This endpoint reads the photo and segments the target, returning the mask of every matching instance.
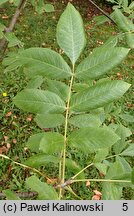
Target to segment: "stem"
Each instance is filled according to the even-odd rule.
[[[94,163],[92,163],[88,165],[81,170],[75,175],[71,178],[73,180],[74,179],[80,174],[88,168],[94,165]]]
[[[51,179],[50,179],[44,174],[39,171],[35,168],[30,167],[24,164],[14,161],[10,158],[8,156],[1,154],[0,153],[0,157],[4,158],[5,159],[9,160],[13,163],[15,164],[23,167],[31,170],[37,173],[45,178],[51,182]]]
[[[88,182],[86,181],[95,182],[103,182],[116,183],[131,183],[131,181],[129,180],[118,180],[104,179],[78,179],[74,180],[71,180],[71,184],[77,182]]]
[[[72,72],[72,76],[70,81],[69,90],[67,102],[66,108],[65,121],[64,137],[64,144],[63,157],[62,172],[62,176],[61,183],[64,184],[65,178],[65,173],[66,157],[66,153],[67,143],[67,139],[68,123],[68,119],[69,113],[70,103],[72,88],[74,76],[74,66],[73,64]],[[61,194],[62,188],[60,190],[59,199],[61,198]]]
[[[8,32],[12,32],[14,28],[20,14],[22,10],[23,9],[26,2],[26,0],[20,0],[20,2],[17,8],[16,9],[16,10],[12,18],[8,27],[4,29],[6,30],[4,30],[6,34],[7,31]],[[6,39],[4,38],[0,40],[0,50],[4,49],[3,50],[3,53],[0,55],[3,55],[5,53],[8,43]]]
[[[88,1],[95,6],[100,12],[110,20],[111,20],[112,23],[116,25],[117,25],[115,21],[103,10],[98,6],[91,0]]]

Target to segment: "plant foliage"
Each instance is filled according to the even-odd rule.
[[[29,78],[32,78],[32,83],[23,90],[17,94],[13,100],[16,106],[25,111],[36,114],[35,121],[41,129],[48,128],[52,131],[35,134],[30,137],[26,145],[31,151],[37,153],[25,161],[26,165],[34,168],[38,168],[44,165],[51,163],[59,169],[58,183],[55,188],[58,188],[57,192],[53,187],[43,182],[36,177],[32,176],[26,180],[26,185],[33,190],[38,192],[38,199],[58,199],[58,192],[60,200],[63,196],[63,190],[68,189],[67,185],[70,183],[66,180],[72,178],[66,175],[66,170],[75,174],[71,183],[75,183],[75,177],[83,173],[85,169],[80,168],[79,164],[73,160],[73,156],[68,156],[68,148],[73,149],[77,152],[80,151],[85,155],[93,153],[93,164],[99,171],[104,173],[104,180],[108,182],[103,183],[103,199],[120,199],[122,194],[123,182],[127,185],[132,187],[133,179],[133,171],[124,156],[134,156],[134,148],[132,144],[126,143],[119,152],[119,142],[125,142],[126,137],[130,136],[131,132],[127,131],[122,127],[118,125],[107,125],[102,117],[105,106],[119,99],[129,89],[130,84],[119,80],[101,79],[105,76],[118,64],[126,57],[130,49],[121,47],[116,47],[114,42],[110,47],[106,44],[94,50],[91,54],[79,63],[77,61],[81,54],[85,46],[86,39],[82,19],[79,13],[71,3],[69,3],[61,16],[57,26],[57,41],[60,47],[70,59],[69,65],[60,55],[51,49],[39,48],[32,48],[21,51],[14,57],[10,56],[4,61],[7,70],[11,71],[20,67],[26,71]],[[45,88],[41,91],[42,76]],[[126,135],[122,137],[122,130],[126,131]],[[79,88],[84,85],[86,89]],[[111,156],[113,160],[110,160]]]

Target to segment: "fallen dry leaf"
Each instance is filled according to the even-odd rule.
[[[12,140],[13,144],[16,144],[17,142],[17,140],[15,138]]]
[[[47,183],[49,184],[53,184],[53,185],[57,182],[57,178],[53,178],[51,179],[47,179]]]
[[[9,143],[6,144],[7,149],[10,149],[11,148],[11,144]]]
[[[87,188],[88,187],[91,185],[90,181],[87,181],[86,184]]]
[[[102,198],[100,196],[96,195],[95,194],[92,198],[92,200],[100,200]]]
[[[11,110],[10,113],[9,111],[6,115],[6,117],[10,117],[12,114]]]
[[[8,136],[4,136],[4,141],[6,142],[8,140]]]
[[[29,115],[26,120],[30,122],[32,121],[33,117],[32,115]]]
[[[100,191],[96,190],[92,191],[96,194],[94,195],[102,196],[102,193]]]
[[[10,18],[6,15],[3,15],[2,18],[3,19],[7,19]]]
[[[3,145],[0,149],[0,154],[7,153],[8,152],[8,148],[7,148],[4,146]]]

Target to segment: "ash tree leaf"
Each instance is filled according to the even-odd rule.
[[[23,163],[28,166],[34,168],[40,168],[40,167],[45,165],[48,164],[52,163],[57,164],[59,163],[59,158],[52,155],[40,154],[38,154],[30,157],[26,160]]]
[[[45,4],[44,7],[45,12],[49,13],[50,12],[54,12],[54,6],[51,4]]]
[[[134,48],[134,33],[130,32],[128,33],[126,33],[126,39],[127,43],[130,48]]]
[[[40,133],[38,133],[31,136],[28,140],[26,144],[26,148],[27,147],[33,152],[34,152],[38,153],[39,151],[39,145],[41,140],[44,135],[44,132]]]
[[[73,91],[75,92],[79,92],[86,89],[90,86],[93,86],[85,83],[74,83],[73,86]]]
[[[39,178],[36,177],[36,176],[32,176],[26,179],[26,186],[32,190],[37,192],[38,194],[38,199],[41,200],[58,200],[58,196],[55,190],[52,186],[50,186],[46,183],[40,181]]]
[[[47,80],[47,85],[48,85],[47,89],[50,91],[51,91],[57,94],[62,100],[66,101],[68,96],[69,88],[70,87],[66,85],[66,84],[59,81],[53,80]]]
[[[91,54],[80,63],[76,69],[76,76],[79,80],[80,79],[84,80],[97,78],[103,75],[112,69],[122,61],[127,55],[129,51],[129,49],[120,47],[104,47],[104,45],[98,48]]]
[[[107,169],[108,166],[106,164],[100,163],[96,163],[94,164],[95,166],[99,171],[101,173],[104,175],[106,175]]]
[[[40,128],[54,128],[63,124],[64,122],[64,116],[61,114],[37,114],[34,120],[35,120],[35,121]]]
[[[64,112],[65,108],[65,104],[61,98],[57,95],[54,93],[37,89],[26,89],[22,91],[15,96],[13,100],[16,106],[25,111],[35,113],[60,113]]]
[[[87,128],[82,128],[72,132],[69,136],[68,139],[69,144],[74,147],[79,149],[85,153],[90,152],[96,152],[103,149],[109,148],[116,142],[120,139],[114,132],[106,127],[102,128],[94,127],[89,127]]]
[[[9,189],[5,189],[7,190],[3,190],[3,192],[5,195],[7,200],[22,200],[15,194],[17,193],[15,193]]]
[[[50,49],[46,48],[30,48],[20,52],[13,58],[8,58],[11,60],[6,60],[4,64],[5,64],[8,66],[6,70],[8,71],[13,69],[19,67],[23,66],[28,72],[27,71],[27,76],[31,78],[33,78],[33,76],[37,76],[37,75],[45,77],[52,79],[60,79],[69,78],[71,75],[71,70],[67,63],[65,61],[61,56],[61,55]],[[8,63],[9,61],[9,65]]]
[[[108,170],[107,175],[106,173],[105,179],[116,179],[121,180],[121,178],[123,178],[122,180],[128,180],[129,177],[130,179],[130,174],[132,170],[130,166],[127,161],[123,158],[119,157],[116,157],[116,162],[112,163]],[[122,195],[122,191],[123,185],[122,183],[114,183],[107,182],[103,183],[103,187],[102,194],[103,194],[102,199],[107,200],[120,200]],[[130,183],[124,183],[128,186],[130,186]]]
[[[133,167],[131,174],[131,181],[133,185],[134,183],[134,169]]]
[[[123,15],[123,14],[120,9],[118,9],[116,8],[113,13],[113,17],[115,21],[119,27],[123,32],[127,32],[131,30],[134,30],[134,25],[132,21],[130,19]]]
[[[44,81],[42,76],[36,76],[32,79],[31,79],[26,88],[30,88],[28,89],[33,88],[31,89],[35,88],[39,88],[43,82]]]
[[[4,36],[8,42],[8,47],[10,47],[8,48],[13,47],[18,45],[23,47],[24,44],[17,38],[13,32],[6,32],[4,35]]]
[[[64,137],[60,134],[56,132],[47,132],[46,134],[45,132],[40,142],[39,149],[41,151],[44,153],[49,154],[57,153],[63,150],[64,142]]]
[[[115,129],[115,133],[120,137],[120,140],[116,143],[114,144],[113,149],[115,153],[116,154],[117,154],[121,153],[123,149],[124,149],[127,144],[125,141],[126,141],[126,138],[132,135],[132,133],[129,128],[126,127],[121,124],[116,125],[114,126],[118,128]]]
[[[106,158],[106,157],[109,153],[109,148],[105,147],[107,148],[99,149],[99,151],[97,151],[95,156],[94,161],[96,163],[100,162]]]
[[[124,32],[126,32],[126,40],[129,47],[134,48],[134,33],[130,32],[134,30],[134,25],[133,23],[128,17],[124,16],[122,12],[120,11],[122,10],[116,9],[115,10],[113,13],[113,17],[119,28]]]
[[[122,81],[118,81],[114,80],[115,81],[107,81],[101,82],[79,93],[73,95],[71,99],[70,109],[73,111],[77,112],[82,111],[82,112],[92,110],[90,109],[95,109],[103,106],[120,98],[128,89],[131,85],[127,83]]]
[[[75,174],[81,171],[82,169],[75,161],[69,158],[66,158],[66,166],[68,170],[74,174]],[[85,175],[83,171],[78,177],[80,179],[81,178],[85,178]]]
[[[69,119],[69,123],[77,127],[81,128],[94,126],[98,127],[102,124],[99,118],[99,116],[94,114],[95,115],[91,114],[79,114],[81,115],[76,115],[72,117]]]
[[[130,144],[128,148],[127,148],[122,152],[119,154],[122,156],[129,156],[134,157],[134,144]]]
[[[1,0],[0,3],[1,6],[3,4],[9,1],[7,0]]]
[[[68,4],[65,10],[62,14],[59,20],[57,27],[57,41],[61,49],[63,49],[63,50],[70,59],[73,65],[76,61],[79,57],[81,53],[85,46],[86,41],[85,36],[84,28],[83,23],[81,16],[71,3],[68,3]]]
[[[127,122],[133,123],[134,121],[134,116],[127,113],[125,114],[120,114],[119,117]]]

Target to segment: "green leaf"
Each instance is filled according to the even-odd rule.
[[[132,30],[134,30],[134,25],[130,19],[123,15],[123,14],[120,9],[117,9],[117,7],[113,13],[113,17],[118,26],[122,31],[126,32]]]
[[[54,93],[47,91],[45,91],[37,89],[26,89],[17,94],[13,100],[16,106],[25,111],[35,113],[60,113],[64,112],[65,108],[65,104],[64,103],[60,97]]]
[[[128,180],[130,178],[130,174],[132,170],[130,166],[127,161],[123,158],[119,157],[116,157],[116,162],[112,163],[105,177],[105,179],[107,179]],[[103,196],[102,199],[109,200],[120,200],[121,198],[122,193],[122,189],[123,185],[128,186],[130,186],[130,183],[111,183],[107,182],[109,183],[103,183],[103,188],[102,192]],[[122,178],[124,179],[121,179]]]
[[[20,198],[13,192],[9,189],[5,189],[7,190],[3,190],[3,192],[5,195],[7,200],[20,200]]]
[[[129,128],[127,128],[120,124],[121,125],[115,125],[117,126],[117,130],[116,128],[115,132],[120,138],[120,140],[116,143],[115,144],[113,147],[113,149],[115,153],[115,154],[119,154],[125,147],[127,143],[125,142],[127,137],[131,136],[132,133]]]
[[[32,152],[34,152],[38,153],[39,151],[39,145],[41,140],[44,135],[44,131],[43,133],[40,133],[32,135],[28,140],[28,143],[27,141],[26,145]]]
[[[37,75],[50,78],[51,79],[62,79],[67,78],[71,76],[71,70],[67,64],[64,60],[59,54],[52,50],[47,48],[30,48],[20,52],[20,53],[13,58],[12,59],[12,63],[10,60],[10,64],[7,63],[8,66],[6,70],[8,71],[18,67],[24,66],[26,71],[28,69],[27,76],[34,78],[32,77]],[[8,62],[7,60],[5,63],[5,65],[7,61]]]
[[[120,114],[119,117],[127,122],[133,123],[134,121],[134,116],[131,115],[127,113],[125,114]]]
[[[79,93],[73,95],[71,99],[71,104],[70,104],[72,112],[73,111],[78,111],[76,112],[83,111],[81,112],[88,111],[91,109],[95,109],[103,106],[107,104],[120,98],[128,89],[131,85],[127,83],[122,81],[118,81],[114,80],[115,81],[105,81],[97,84]]]
[[[49,154],[58,153],[63,150],[64,142],[64,137],[60,134],[56,132],[47,132],[46,134],[45,132],[41,140],[39,150],[43,152],[44,153]]]
[[[9,1],[7,0],[0,0],[0,5],[4,4],[5,3]]]
[[[47,80],[47,82],[48,88],[47,88],[48,90],[53,92],[59,96],[62,100],[66,101],[68,96],[69,88],[70,87],[66,85],[66,84],[59,81],[53,80]]]
[[[107,148],[103,149],[105,148],[101,149],[96,153],[94,160],[95,163],[102,162],[100,161],[104,160],[109,153],[109,149]]]
[[[40,154],[36,155],[30,157],[24,162],[23,163],[28,166],[35,168],[40,168],[40,167],[45,165],[48,164],[52,163],[57,164],[59,163],[59,158],[52,155]]]
[[[130,48],[134,48],[134,33],[129,32],[129,33],[126,34],[126,39],[127,43]]]
[[[102,46],[98,48],[91,54],[80,63],[76,69],[76,76],[79,80],[80,79],[84,80],[97,78],[103,75],[112,69],[122,61],[127,55],[130,49],[119,47]]]
[[[121,153],[120,154],[120,155],[125,156],[129,156],[134,157],[134,144],[130,144],[128,148],[126,149]]]
[[[9,43],[8,44],[9,49],[11,47],[18,46],[16,45],[24,47],[23,46],[24,44],[17,38],[13,32],[8,32],[4,34],[4,36]]]
[[[75,92],[79,92],[88,88],[93,85],[91,83],[91,85],[84,83],[74,83],[73,86],[73,91]]]
[[[43,80],[42,76],[36,76],[31,80],[30,81],[27,86],[26,88],[32,89],[31,88],[33,89],[34,88],[39,88],[43,82]]]
[[[96,163],[94,164],[95,166],[99,171],[101,173],[104,175],[106,175],[107,169],[108,166],[106,164],[100,163]]]
[[[99,15],[101,16],[96,16],[92,19],[94,20],[96,25],[99,26],[102,24],[103,24],[108,21],[110,20],[105,16],[103,15]]]
[[[116,36],[110,36],[103,45],[103,49],[105,47],[109,48],[107,47],[115,47],[116,46],[118,41],[118,37]],[[102,47],[102,46],[101,45],[101,47]],[[118,48],[119,48],[119,47],[118,46]],[[99,48],[98,47],[98,49],[99,49]]]
[[[130,6],[129,4],[129,9],[134,9],[134,2],[131,2]]]
[[[134,169],[133,167],[131,174],[131,181],[133,185],[134,183]]]
[[[86,128],[82,128],[72,132],[68,138],[68,142],[74,147],[78,148],[79,149],[85,153],[90,152],[97,152],[97,151],[102,149],[109,148],[116,142],[120,139],[119,138],[111,129],[110,131],[107,127],[101,128],[93,127],[90,127]]]
[[[72,124],[77,127],[81,128],[86,127],[90,127],[94,126],[99,127],[101,124],[101,120],[100,122],[99,116],[94,114],[95,115],[91,114],[80,114],[82,115],[77,115],[72,117],[69,119],[69,123]]]
[[[47,183],[41,182],[36,176],[33,176],[29,177],[26,181],[26,183],[27,187],[31,188],[31,190],[38,192],[38,199],[41,200],[58,200],[58,196],[56,192],[53,187],[49,186]]]
[[[75,174],[81,171],[82,169],[74,160],[67,158],[66,159],[66,166],[68,170],[74,174]],[[78,176],[79,179],[84,178],[85,178],[84,172],[83,172],[79,175]]]
[[[122,195],[122,187],[116,185],[112,183],[106,182],[104,184],[103,182],[102,195],[102,200],[120,200]]]
[[[128,172],[130,169],[124,160],[123,161],[118,157],[116,162],[112,163],[105,177],[105,179],[116,179],[120,178],[120,175],[122,175],[126,173],[128,173]],[[115,184],[116,183],[109,183],[111,182],[105,183],[107,182],[103,183],[103,187],[102,194],[103,194],[102,199],[107,200],[120,200],[122,195],[122,188],[120,183],[120,186]]]
[[[85,42],[86,43],[84,30],[83,23],[82,19],[79,13],[70,2],[68,4],[65,10],[62,14],[58,23],[57,28],[57,41],[59,45],[70,59],[73,65],[79,57],[81,53],[85,46]]]
[[[60,114],[37,114],[34,120],[35,120],[35,121],[40,128],[54,128],[63,124],[64,122],[64,116]]]
[[[54,12],[54,6],[51,4],[45,4],[44,7],[45,12]]]
[[[1,22],[0,25],[0,38],[1,40],[4,36],[4,31],[5,27]]]

